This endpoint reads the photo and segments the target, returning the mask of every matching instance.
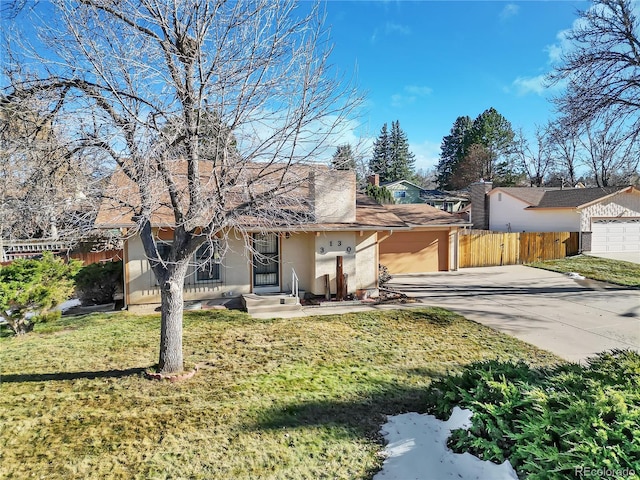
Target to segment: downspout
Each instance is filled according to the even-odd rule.
[[[582,216],[583,218],[582,212],[580,212],[579,225],[579,239],[578,254],[582,254],[583,249],[583,245],[582,232],[583,234],[582,225]]]
[[[122,257],[123,269],[123,304],[122,311],[128,310],[129,285],[128,270],[128,244],[129,242],[125,240],[123,243],[122,248],[123,253]],[[125,233],[121,231],[121,234]]]
[[[459,267],[459,230],[457,227],[454,234],[454,266],[453,271],[458,271]]]

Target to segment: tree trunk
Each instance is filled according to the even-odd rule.
[[[175,373],[183,371],[182,331],[183,327],[183,291],[188,261],[169,265],[166,277],[161,287],[161,332],[159,361],[158,366],[160,373]]]

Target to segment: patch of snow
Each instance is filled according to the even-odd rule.
[[[576,280],[584,280],[585,278],[585,277],[575,272],[568,272],[566,275],[570,278]]]
[[[70,299],[58,305],[55,309],[64,312],[67,310],[81,305],[81,303],[79,299]]]
[[[414,480],[467,479],[518,480],[517,474],[508,460],[499,465],[478,458],[468,453],[458,454],[451,451],[446,444],[452,430],[461,428],[468,429],[471,425],[472,412],[455,407],[449,420],[445,421],[438,420],[435,416],[415,413],[409,413],[388,417],[388,422],[383,425],[381,432],[388,442],[385,451],[386,459],[383,465],[383,469],[374,476],[374,480]]]

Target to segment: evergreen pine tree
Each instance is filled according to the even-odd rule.
[[[390,138],[386,122],[382,128],[380,134],[374,143],[373,155],[369,162],[369,172],[373,174],[379,174],[380,178],[380,181],[388,181],[387,177],[389,166],[391,162],[391,153]]]
[[[369,163],[369,171],[373,174],[379,174],[381,182],[389,182],[404,179],[413,179],[414,173],[415,157],[409,150],[409,145],[407,137],[400,127],[398,120],[392,122],[391,132],[389,132],[386,122],[383,126],[380,134],[374,143],[374,148],[373,155]]]
[[[469,145],[469,138],[473,125],[472,119],[468,116],[460,116],[455,121],[451,129],[450,134],[444,137],[441,146],[440,160],[437,167],[437,186],[442,189],[449,190],[453,188],[452,179],[454,173],[463,159],[465,158]]]
[[[415,157],[409,149],[409,145],[407,137],[404,131],[400,128],[398,119],[392,125],[390,138],[391,158],[387,173],[387,181],[395,181],[405,179],[412,180],[414,176]]]
[[[337,170],[356,170],[356,162],[354,153],[350,144],[345,144],[337,147],[331,161],[333,167]]]

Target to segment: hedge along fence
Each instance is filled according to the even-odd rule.
[[[579,246],[579,232],[520,232],[512,233],[480,231],[474,231],[460,236],[459,247],[459,268],[521,264],[546,260],[559,259],[578,254]]]

